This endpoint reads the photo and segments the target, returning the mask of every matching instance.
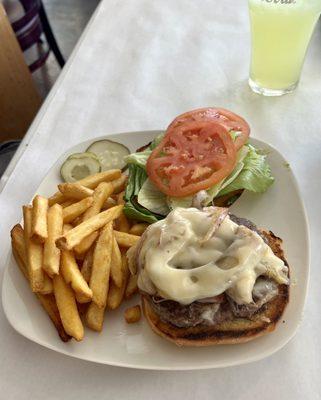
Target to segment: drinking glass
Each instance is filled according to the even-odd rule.
[[[252,46],[249,85],[254,92],[268,96],[279,96],[293,91],[298,84],[307,49],[314,29],[321,12],[321,0],[248,0],[251,26],[251,30]]]

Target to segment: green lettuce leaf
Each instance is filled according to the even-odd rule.
[[[161,215],[166,216],[170,210],[167,204],[166,195],[159,190],[150,180],[151,179],[147,178],[141,188],[138,194],[137,200],[139,204],[147,209],[152,212]]]
[[[191,207],[193,202],[193,196],[181,198],[169,197],[162,193],[148,178],[146,171],[146,166],[147,160],[153,150],[163,138],[163,133],[156,137],[149,147],[142,152],[133,153],[127,156],[126,160],[129,165],[129,177],[125,195],[126,202],[124,207],[124,211],[127,216],[134,219],[144,221],[151,223],[158,221],[168,214],[170,210],[179,207]],[[247,144],[240,149],[237,156],[237,163],[231,174],[221,182],[208,189],[206,203],[211,204],[214,198],[225,195],[233,191],[240,189],[244,189],[260,193],[265,191],[274,181],[269,166],[266,161],[266,155],[256,149],[251,145]],[[238,136],[238,132],[231,132],[233,139]]]
[[[155,139],[154,137],[154,139],[151,143],[149,147],[150,147],[151,150],[155,150],[153,149],[156,148],[163,138],[165,134],[165,132],[160,133]]]
[[[247,145],[249,150],[246,156],[243,161],[244,166],[238,175],[226,186],[218,192],[218,196],[222,196],[236,190],[243,189],[258,193],[261,193],[267,190],[268,187],[274,182],[274,178],[271,174],[270,168],[266,160],[266,156],[260,152],[251,145]]]
[[[143,150],[145,151],[133,153],[125,157],[125,162],[126,160],[127,164],[131,164],[136,165],[144,169],[145,169],[147,161],[147,160],[152,152],[152,150],[148,148],[149,149]]]
[[[234,169],[229,176],[209,189],[207,190],[208,196],[208,204],[212,202],[213,200],[220,192],[222,190],[226,187],[234,180],[235,180],[242,170],[244,166],[244,162],[243,162],[249,151],[249,150],[248,146],[244,146],[238,151],[237,158],[237,163]]]
[[[188,196],[186,197],[179,198],[177,197],[167,197],[167,201],[168,207],[172,210],[178,207],[187,208],[192,207],[193,201],[193,197],[195,196]]]
[[[165,133],[161,133],[155,138],[149,146],[148,148],[141,152],[139,152],[133,153],[125,157],[125,161],[129,164],[134,164],[144,169],[146,168],[146,166],[147,160],[152,152],[153,149],[159,144],[162,139]]]
[[[137,198],[139,192],[147,178],[147,174],[144,169],[134,164],[129,164],[129,176],[124,198],[125,200],[124,211],[125,215],[132,219],[134,219],[151,223],[157,222],[158,220],[163,218],[163,216],[155,214],[150,211],[138,203]]]

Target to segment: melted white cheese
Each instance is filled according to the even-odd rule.
[[[282,260],[275,256],[271,249],[256,232],[232,222],[228,216],[223,221],[219,227],[209,239],[207,234],[211,229],[217,214],[217,208],[210,207],[201,211],[194,208],[178,208],[171,212],[165,219],[151,225],[144,234],[140,248],[138,262],[141,267],[138,280],[138,285],[141,290],[151,294],[158,294],[164,298],[173,300],[183,304],[189,304],[197,300],[218,295],[228,290],[229,295],[239,304],[251,303],[253,287],[258,276],[265,275],[274,279],[279,283],[288,284],[288,273],[287,268]]]

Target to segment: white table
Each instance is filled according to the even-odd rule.
[[[10,399],[105,399],[229,399],[318,399],[321,394],[321,359],[320,355],[321,299],[320,245],[321,231],[321,117],[320,110],[321,88],[321,35],[318,27],[309,51],[300,87],[294,94],[279,98],[264,98],[250,92],[247,83],[249,52],[249,27],[246,2],[204,0],[200,2],[191,0],[131,0],[127,1],[103,0],[93,17],[72,56],[33,124],[20,151],[20,157],[0,196],[1,239],[0,248],[2,272],[9,252],[9,229],[21,216],[20,205],[28,202],[46,172],[62,152],[72,145],[85,139],[111,132],[164,128],[171,118],[182,111],[206,105],[217,105],[233,109],[247,118],[252,126],[252,134],[275,145],[287,158],[297,176],[307,209],[310,222],[312,246],[311,283],[303,322],[295,338],[283,349],[269,358],[254,364],[227,369],[196,372],[152,372],[122,369],[82,362],[55,353],[30,342],[16,333],[8,324],[1,309],[0,318],[0,398]]]

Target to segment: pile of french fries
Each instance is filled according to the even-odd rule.
[[[113,310],[119,307],[123,300],[131,297],[137,290],[137,275],[132,275],[128,267],[126,253],[129,248],[135,245],[148,225],[143,223],[134,223],[128,220],[123,212],[123,198],[127,177],[118,170],[109,170],[85,178],[74,183],[63,183],[58,185],[58,191],[48,199],[37,194],[30,205],[23,206],[23,227],[19,224],[14,226],[11,232],[13,254],[22,272],[29,282],[30,286],[54,324],[62,341],[68,341],[71,337],[79,341],[85,336],[83,322],[91,329],[99,332],[103,328],[105,308]],[[139,305],[126,310],[125,318],[128,323],[137,322],[140,318],[141,313]]]

